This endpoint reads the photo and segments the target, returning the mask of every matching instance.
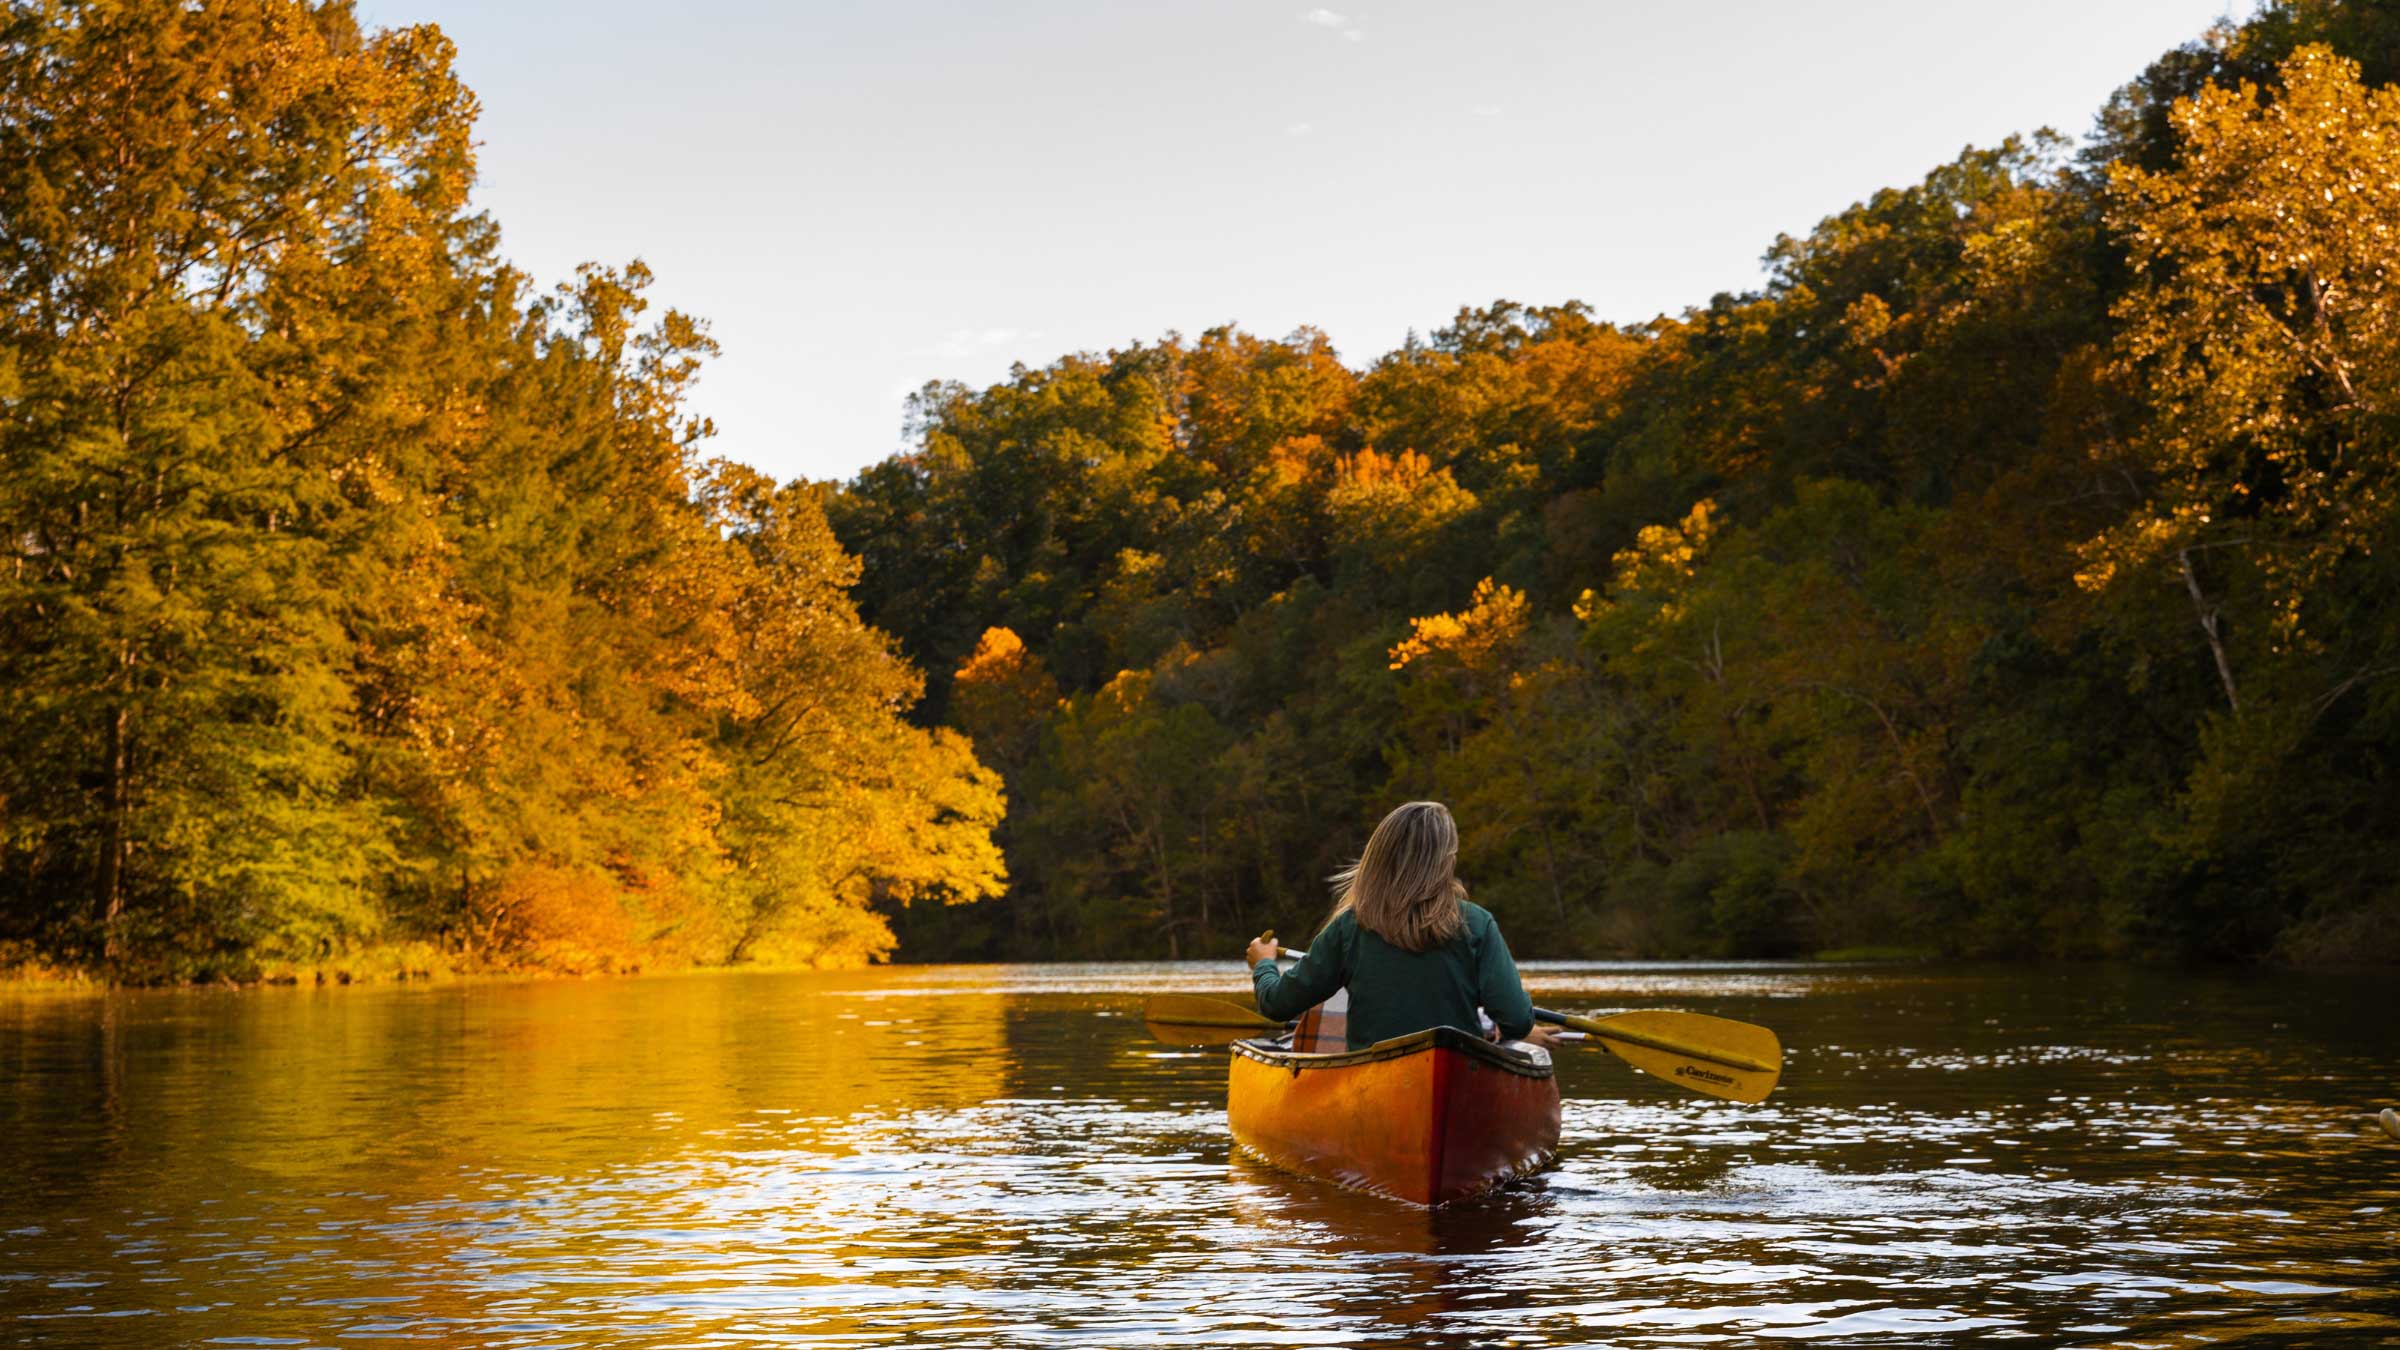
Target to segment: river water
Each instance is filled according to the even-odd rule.
[[[1242,992],[1238,963],[890,968],[854,973],[68,996],[0,993],[0,1345],[587,1346],[1698,1345],[1797,1337],[1827,1344],[2318,1345],[2400,1343],[2400,1148],[2370,1117],[2400,1099],[2400,1020],[2389,977],[1816,966],[1532,965],[1537,1000],[1576,1012],[1676,1006],[1769,1024],[1788,1046],[1784,1085],[1761,1107],[1694,1097],[1590,1049],[1562,1049],[1563,1163],[1541,1179],[1483,1202],[1428,1212],[1285,1176],[1235,1155],[1224,1121],[1225,1052],[1157,1045],[1137,1017],[1148,992]]]

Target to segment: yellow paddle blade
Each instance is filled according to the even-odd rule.
[[[1252,1031],[1281,1029],[1285,1024],[1267,1019],[1250,1008],[1226,1000],[1194,995],[1164,994],[1152,997],[1144,1004],[1143,1017],[1151,1026],[1204,1027],[1230,1028]]]
[[[1537,1018],[1584,1031],[1634,1068],[1705,1094],[1743,1103],[1764,1101],[1780,1078],[1782,1053],[1779,1040],[1768,1028],[1703,1014],[1674,1011],[1635,1011],[1597,1019],[1536,1009]]]

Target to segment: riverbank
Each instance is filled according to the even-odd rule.
[[[135,975],[117,979],[98,969],[62,963],[17,944],[0,944],[0,992],[97,992],[118,989],[235,989],[524,981],[533,980],[578,981],[717,973],[860,970],[875,967],[1028,964],[1010,961],[831,960],[816,962],[748,962],[724,966],[667,961],[575,969],[482,961],[426,943],[414,942],[369,948],[315,962],[259,961],[244,972],[185,977]],[[2030,969],[2093,963],[1955,957],[1927,947],[1876,945],[1823,950],[1772,964],[1935,966],[2011,965]],[[2380,958],[2388,945],[2321,943],[2302,951],[2285,950],[2247,966],[2204,963],[2201,968],[2336,972],[2388,970],[2400,962]],[[1553,959],[1653,962],[1671,965],[1709,964],[1706,957],[1594,958],[1570,957]],[[2174,969],[2172,963],[2104,962],[2098,964]],[[1077,957],[1029,964],[1075,964]]]
[[[575,970],[481,961],[425,943],[406,943],[364,949],[316,961],[269,960],[251,963],[248,969],[186,976],[138,970],[113,976],[104,969],[68,964],[19,948],[0,947],[0,989],[73,992],[118,989],[193,988],[248,988],[406,984],[539,979],[568,980],[660,974],[683,974],[706,969],[767,969],[775,967],[706,967],[681,964],[617,965],[602,969]]]
[[[901,961],[862,962],[850,960],[815,963],[744,963],[736,965],[703,965],[671,962],[609,966],[601,969],[564,969],[534,965],[480,962],[421,942],[378,948],[316,962],[260,962],[251,973],[194,977],[112,978],[100,970],[57,963],[42,956],[0,947],[0,990],[90,992],[123,989],[274,988],[540,980],[583,980],[705,973],[854,970],[876,965],[904,967],[928,963]],[[1828,964],[1932,964],[1943,958],[1930,948],[1862,947],[1818,952],[1800,960]],[[975,964],[1018,964],[1011,962],[971,962]]]
[[[68,989],[238,987],[446,981],[477,975],[565,973],[507,970],[473,965],[426,942],[373,947],[312,962],[266,960],[247,963],[248,968],[179,975],[157,962],[131,962],[114,972],[102,967],[64,962],[20,944],[0,944],[0,987]]]
[[[38,954],[0,944],[0,992],[101,992],[119,989],[232,989],[542,981],[578,981],[720,973],[856,970],[887,962],[836,960],[813,963],[757,962],[723,965],[664,962],[613,965],[605,968],[573,969],[480,961],[421,942],[373,948],[316,962],[266,961],[239,975],[224,973],[209,977],[152,977],[112,978],[102,970],[60,963]]]

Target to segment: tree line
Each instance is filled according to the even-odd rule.
[[[1584,304],[1489,304],[1360,367],[1308,329],[1271,341],[1229,327],[1060,360],[983,389],[936,383],[912,400],[910,448],[842,484],[783,483],[710,455],[687,395],[713,344],[693,317],[650,312],[641,265],[591,266],[549,290],[500,261],[498,223],[471,208],[473,102],[437,29],[364,29],[346,4],[279,0],[8,0],[0,49],[0,966],[46,963],[142,981],[412,970],[1225,954],[1262,927],[1303,934],[1325,908],[1324,882],[1392,802],[1432,795],[1458,811],[1467,879],[1525,955],[1740,956],[1874,949],[1968,955],[2388,959],[2400,954],[2400,574],[2400,296],[2400,24],[2377,4],[2282,0],[2163,57],[2110,101],[2080,146],[2043,133],[1976,150],[1772,246],[1763,286],[1644,324],[1602,323]]]
[[[581,971],[746,960],[858,962],[893,949],[879,905],[997,895],[1000,785],[960,734],[907,721],[922,680],[850,599],[858,567],[829,531],[821,491],[708,457],[683,397],[711,342],[690,317],[648,314],[643,267],[590,267],[548,292],[498,260],[495,222],[469,209],[474,103],[436,29],[362,30],[346,4],[275,0],[16,0],[0,20],[0,405],[0,691],[0,965],[35,960],[131,980],[248,978],[457,966]]]
[[[1527,955],[1770,956],[1852,949],[2002,956],[2342,960],[2400,956],[2400,213],[2400,28],[2384,5],[2282,0],[2163,58],[2111,100],[2080,147],[2045,132],[1978,149],[1773,245],[1764,286],[1642,325],[1602,323],[1583,305],[1490,304],[1355,370],[1312,330],[1271,341],[1229,327],[1060,360],[983,389],[931,384],[911,404],[916,441],[827,500],[835,534],[862,562],[861,611],[931,675],[921,718],[966,732],[1007,783],[1008,902],[899,915],[907,957],[1223,955],[1266,926],[1299,935],[1326,911],[1323,883],[1391,803],[1434,796],[1460,817],[1463,874]]]

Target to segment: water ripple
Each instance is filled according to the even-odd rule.
[[[1561,1061],[1567,1147],[1556,1171],[1486,1201],[1428,1213],[1284,1176],[1235,1155],[1223,1121],[1224,1054],[1156,1047],[1125,1014],[1143,988],[1213,988],[1216,967],[1016,967],[222,998],[164,995],[0,1006],[0,1072],[14,1148],[0,1167],[0,1344],[674,1346],[1693,1345],[1792,1339],[1838,1344],[2314,1345],[2400,1338],[2399,1146],[2370,1129],[2400,1043],[2340,1010],[2360,989],[2338,983],[2083,973],[2073,987],[2026,973],[1825,968],[1534,968],[1538,996],[1587,1010],[1679,1004],[1775,1024],[1792,1050],[1785,1088],[1755,1109],[1688,1097],[1591,1051]]]

